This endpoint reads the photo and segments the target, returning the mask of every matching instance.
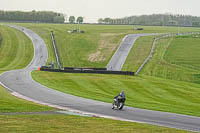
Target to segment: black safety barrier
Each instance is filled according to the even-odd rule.
[[[108,69],[106,68],[86,68],[72,67],[64,67],[64,70],[97,70],[101,71],[102,70],[106,71]]]
[[[101,74],[110,74],[125,75],[134,76],[134,72],[124,71],[114,71],[100,70],[71,70],[67,69],[69,70],[64,69],[66,70],[62,69],[64,70],[60,69],[53,69],[46,67],[41,67],[40,70],[41,71],[57,72],[72,73],[86,73]]]
[[[45,66],[41,66],[40,70],[41,69],[53,69],[51,67]]]

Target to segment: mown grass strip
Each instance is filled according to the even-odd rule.
[[[200,72],[200,53],[199,55],[200,47],[199,45],[200,41],[200,35],[193,35],[191,36],[180,36],[175,38],[173,42],[169,45],[168,49],[165,54],[164,57],[164,59],[168,62],[172,64],[181,65],[179,66],[187,67],[192,69],[199,70]]]
[[[2,43],[0,49],[0,71],[5,71],[14,69],[18,69],[23,68],[29,64],[32,59],[33,55],[33,46],[30,40],[22,33],[21,32],[11,28],[10,27],[0,26],[0,30],[2,33],[2,38],[4,38],[2,41]]]
[[[98,118],[93,118],[65,115],[37,115],[25,116],[21,115],[23,116],[0,116],[0,132],[5,133],[10,133],[23,132],[30,133],[34,132],[41,133],[54,133],[52,132],[60,133],[64,132],[71,133],[114,133],[118,132],[129,133],[161,133],[159,132],[166,133],[190,133],[187,131],[167,128],[163,127],[153,126],[145,124],[142,124],[126,122],[113,120]]]

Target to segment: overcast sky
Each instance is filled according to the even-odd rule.
[[[85,18],[85,22],[95,22],[100,18],[110,17],[113,18],[117,18],[134,15],[150,14],[157,13],[165,13],[186,14],[200,16],[200,0],[0,0],[0,10],[21,10],[26,11],[37,10],[49,10],[64,13],[70,16],[72,15],[77,16],[82,16]]]

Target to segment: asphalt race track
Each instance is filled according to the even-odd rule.
[[[146,33],[144,34],[130,34],[124,37],[124,38],[121,44],[115,53],[112,57],[107,66],[107,70],[120,71],[123,66],[123,65],[125,62],[129,52],[130,52],[131,49],[134,44],[135,41],[138,37],[145,36],[157,35],[153,33]]]
[[[183,129],[187,130],[200,132],[200,117],[196,117],[176,114],[163,112],[155,111],[140,109],[130,107],[126,107],[122,111],[116,110],[111,109],[111,103],[106,103],[102,102],[83,98],[70,95],[48,88],[39,84],[32,80],[30,73],[33,70],[35,70],[42,65],[44,65],[47,59],[47,51],[46,46],[44,42],[40,37],[30,30],[17,26],[12,26],[24,32],[32,40],[34,45],[35,53],[34,57],[32,61],[25,69],[19,70],[14,70],[7,72],[3,73],[0,77],[0,83],[6,88],[10,90],[11,94],[22,98],[43,104],[60,108],[73,111],[74,110],[81,113],[86,113],[98,116],[103,117],[122,120],[139,122],[144,123],[169,127]],[[112,98],[111,101],[112,103]]]

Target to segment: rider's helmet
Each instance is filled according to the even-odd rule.
[[[125,98],[125,94],[123,89],[120,94],[121,97]]]

